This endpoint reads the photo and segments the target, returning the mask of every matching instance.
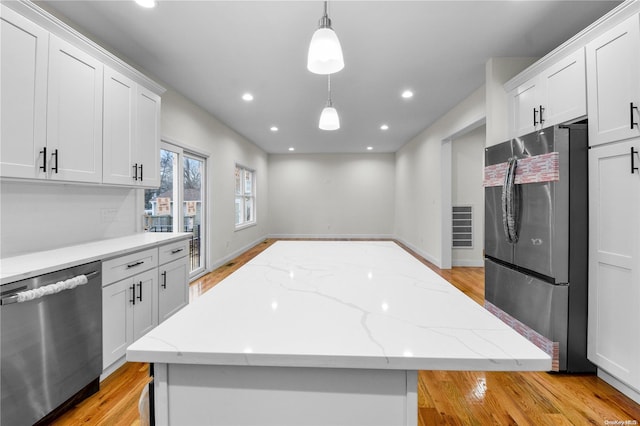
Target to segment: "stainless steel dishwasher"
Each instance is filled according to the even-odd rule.
[[[47,422],[69,402],[84,394],[94,393],[99,388],[99,377],[102,371],[102,337],[101,262],[95,262],[0,286],[0,424],[16,426],[33,424],[43,420]]]

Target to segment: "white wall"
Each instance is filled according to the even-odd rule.
[[[481,87],[442,117],[431,126],[419,134],[396,153],[395,235],[398,239],[438,266],[442,266],[441,229],[442,189],[441,175],[442,171],[441,150],[443,142],[485,118],[485,87]]]
[[[484,190],[482,186],[483,172],[483,161],[486,126],[482,126],[452,141],[451,157],[452,171],[452,205],[473,206],[473,248],[452,248],[452,266],[483,266],[484,228]]]
[[[3,181],[0,185],[0,257],[8,257],[35,251],[46,250],[102,239],[127,235],[135,232],[141,228],[141,218],[136,214],[137,202],[140,190],[47,182],[35,182]]]
[[[539,58],[528,57],[514,57],[512,58],[490,58],[485,66],[486,94],[486,146],[491,146],[502,142],[508,139],[508,122],[509,124],[507,94],[504,88],[504,84]]]
[[[393,233],[394,211],[393,205],[395,181],[395,154],[365,154],[269,155],[269,215],[271,235],[283,237],[391,237]]]
[[[177,92],[170,89],[162,96],[162,118],[161,123],[162,137],[209,156],[207,160],[207,193],[209,201],[207,206],[208,230],[207,234],[209,259],[208,268],[215,268],[268,236],[268,189],[269,185],[266,153]],[[235,166],[237,162],[256,171],[257,208],[257,225],[235,231]]]

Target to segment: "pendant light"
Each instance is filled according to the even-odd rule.
[[[331,98],[331,94],[330,75],[328,75],[328,99],[327,104],[322,111],[319,122],[319,128],[323,130],[336,130],[340,128],[340,122],[337,110],[333,107]]]
[[[331,21],[328,16],[327,11],[327,0],[324,3],[324,14],[319,22],[319,27],[313,35],[309,46],[307,67],[309,71],[318,74],[329,74],[337,72],[344,68],[344,63],[342,51],[340,43],[336,34],[331,27]]]

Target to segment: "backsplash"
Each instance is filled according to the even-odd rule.
[[[139,218],[142,211],[138,206],[142,206],[142,190],[136,189],[72,184],[7,181],[2,181],[1,185],[0,212],[0,257],[4,258],[42,250],[47,250],[102,239],[123,236],[137,232],[142,229]]]

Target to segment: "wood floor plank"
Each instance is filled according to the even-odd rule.
[[[604,425],[605,421],[634,422],[640,423],[640,406],[594,375],[574,375],[533,372],[516,373],[510,372],[420,371],[418,377],[418,418],[420,426],[447,425],[495,425],[499,426],[512,425],[556,426],[561,425]],[[140,393],[148,380],[148,368],[147,364],[127,363],[101,383],[100,391],[74,408],[57,421],[56,425],[139,425],[138,404]],[[484,268],[454,268],[450,270],[441,270],[404,247],[408,251],[479,304],[484,304]],[[190,286],[190,296],[194,298],[210,289],[276,241],[269,239],[194,282]]]

